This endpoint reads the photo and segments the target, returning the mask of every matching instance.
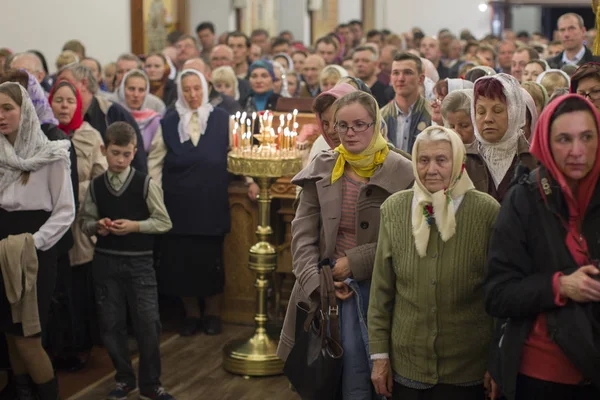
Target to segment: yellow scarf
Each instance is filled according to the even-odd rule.
[[[379,115],[379,108],[376,107],[378,117],[374,126],[373,136],[368,147],[359,154],[355,154],[351,153],[341,144],[333,150],[340,154],[333,169],[331,181],[333,185],[344,173],[345,164],[348,163],[356,174],[364,178],[371,178],[377,169],[385,160],[389,152],[389,148],[386,141],[381,133],[381,119]]]

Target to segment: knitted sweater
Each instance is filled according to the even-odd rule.
[[[409,190],[396,193],[383,203],[381,210],[381,223],[371,289],[371,296],[368,314],[369,348],[371,354],[389,353],[393,370],[396,374],[414,381],[429,384],[462,384],[481,380],[486,371],[488,354],[493,331],[493,320],[485,312],[482,286],[489,239],[500,206],[490,195],[473,190],[467,192],[456,214],[456,234],[447,242],[442,241],[435,224],[432,225],[426,257],[420,258],[415,247],[411,223],[413,192]]]

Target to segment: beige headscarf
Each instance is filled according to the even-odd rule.
[[[412,211],[412,228],[417,251],[420,257],[425,257],[427,250],[430,233],[430,227],[434,220],[444,243],[452,238],[456,231],[456,223],[455,214],[467,191],[475,189],[473,184],[465,169],[466,151],[461,139],[455,132],[450,129],[438,126],[433,126],[426,129],[418,135],[413,149],[412,158],[413,170],[416,183],[413,189],[414,195]],[[444,134],[452,147],[453,167],[449,187],[434,193],[430,193],[421,181],[419,177],[417,166],[419,158],[419,144],[425,141],[430,134]]]

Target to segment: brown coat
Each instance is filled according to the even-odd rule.
[[[77,166],[79,182],[79,190],[78,194],[79,200],[79,204],[83,204],[91,180],[105,172],[107,168],[107,162],[101,151],[103,140],[99,132],[95,129],[87,122],[83,122],[80,128],[75,131],[72,136],[72,144],[75,149],[77,157]],[[74,245],[69,253],[71,265],[76,266],[82,265],[92,261],[95,247],[95,237],[90,237],[86,235],[81,231],[79,217],[79,212],[72,226],[73,233]]]
[[[292,242],[293,270],[296,280],[290,299],[281,335],[277,355],[285,361],[294,344],[296,315],[296,303],[301,302],[310,303],[310,294],[320,285],[317,265],[320,260],[334,257],[339,224],[341,219],[342,185],[341,179],[332,184],[331,179],[332,170],[339,154],[332,152],[322,152],[302,171],[293,179],[293,183],[303,187],[298,208],[292,224]],[[371,279],[379,230],[380,206],[392,194],[410,187],[414,180],[412,165],[408,159],[394,152],[389,152],[383,164],[361,189],[357,203],[356,232],[358,246],[346,252],[353,278],[358,281]]]
[[[484,160],[478,151],[477,142],[471,145],[466,146],[467,154],[466,169],[476,189],[485,193],[489,194],[501,203],[510,186],[510,183],[514,175],[516,167],[520,161],[531,170],[537,168],[537,161],[529,152],[529,145],[524,137],[518,141],[517,156],[499,186],[496,188]]]

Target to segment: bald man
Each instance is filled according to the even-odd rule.
[[[241,106],[234,98],[220,93],[215,90],[211,82],[211,77],[212,71],[209,65],[208,65],[200,58],[193,58],[186,61],[183,65],[183,70],[191,69],[199,72],[205,76],[209,87],[209,102],[215,107],[219,107],[226,111],[231,115],[243,110]]]
[[[33,53],[25,52],[14,55],[10,67],[13,69],[23,69],[33,75],[39,83],[43,83],[42,82],[46,76],[42,63],[38,56]]]
[[[326,64],[324,59],[318,55],[310,55],[306,58],[302,75],[306,84],[302,87],[300,97],[316,97],[320,92],[320,84],[319,79],[321,71],[324,69]]]
[[[441,61],[442,54],[439,46],[439,42],[435,39],[431,37],[426,37],[421,40],[419,49],[422,57],[423,57],[431,61],[438,72],[440,79],[445,79],[449,77],[449,70],[445,67]]]
[[[217,45],[211,53],[210,58],[210,66],[212,70],[222,66],[229,66],[234,68],[234,54],[232,49],[226,45]],[[250,93],[250,88],[249,81],[245,79],[238,78],[238,87],[240,94],[239,104],[244,105]]]

